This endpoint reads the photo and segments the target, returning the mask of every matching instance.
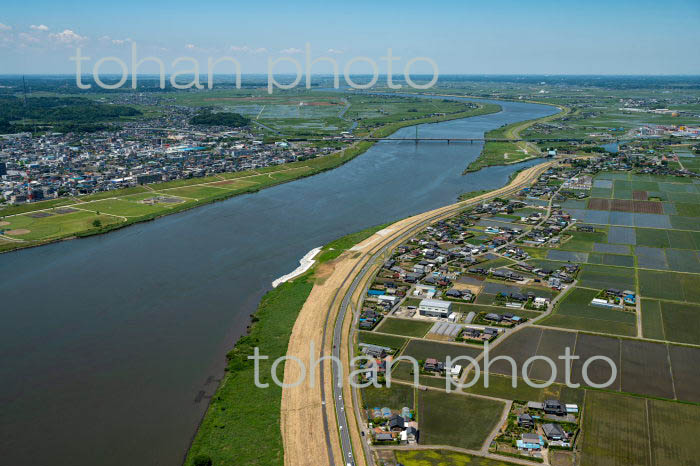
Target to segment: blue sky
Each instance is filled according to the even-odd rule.
[[[310,43],[313,57],[330,56],[337,60],[341,69],[352,57],[367,56],[378,62],[382,73],[387,69],[380,59],[390,47],[396,57],[394,70],[400,72],[409,58],[426,56],[438,63],[440,74],[700,74],[700,0],[679,0],[672,3],[653,1],[500,1],[386,2],[357,0],[353,2],[268,1],[150,2],[123,0],[118,2],[30,1],[5,3],[0,11],[0,73],[73,73],[76,65],[68,60],[78,46],[93,60],[86,62],[89,70],[98,57],[115,56],[129,60],[132,42],[137,44],[140,56],[155,55],[164,60],[171,72],[170,61],[179,56],[192,56],[206,66],[207,57],[233,56],[241,62],[244,73],[266,73],[268,59],[286,56],[303,62],[305,44]],[[431,72],[429,65],[417,63],[414,72]],[[360,63],[352,67],[352,72],[366,72],[370,69]],[[285,63],[275,69],[281,72],[295,70]],[[317,65],[314,72],[329,72],[329,66]],[[146,73],[156,69],[144,67]]]

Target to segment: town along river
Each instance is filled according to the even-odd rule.
[[[461,192],[499,188],[507,182],[510,174],[537,161],[489,168],[462,176],[463,169],[480,153],[482,144],[431,142],[381,142],[350,162],[331,171],[99,236],[0,255],[0,455],[3,464],[68,466],[173,465],[179,465],[223,371],[225,353],[245,331],[250,316],[273,280],[293,270],[308,251],[346,234],[453,203]],[[555,114],[554,107],[522,103],[497,102],[504,108],[500,113],[419,126],[420,137],[481,138],[484,132],[509,123]],[[412,137],[416,129],[409,127],[396,132],[396,137]]]

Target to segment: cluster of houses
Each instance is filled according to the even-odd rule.
[[[363,330],[371,330],[379,324],[383,317],[383,314],[374,309],[370,308],[363,307],[360,313],[359,322],[359,328]]]
[[[26,133],[0,136],[0,202],[19,204],[67,196],[73,196],[177,179],[202,177],[219,173],[247,170],[281,164],[332,153],[333,148],[283,142],[265,143],[247,128],[233,130],[222,127],[191,127],[188,122],[195,110],[189,107],[164,105],[160,107],[167,115],[163,117],[126,122],[119,127],[87,134],[55,132],[37,135]],[[168,128],[161,131],[153,128]]]
[[[509,414],[509,419],[500,436],[496,438],[496,450],[501,451],[507,451],[511,449],[519,455],[537,458],[543,458],[543,452],[550,447],[554,446],[565,449],[572,447],[574,438],[578,432],[579,407],[575,404],[565,404],[558,400],[551,399],[543,402],[524,402],[515,401]]]
[[[491,324],[508,327],[513,327],[527,321],[527,318],[519,316],[509,312],[503,313],[487,312],[489,313],[480,313],[478,317],[476,322],[483,321],[489,322]]]
[[[371,432],[372,438],[374,444],[396,444],[413,445],[418,443],[419,439],[419,433],[418,424],[414,418],[414,414],[411,409],[407,407],[403,407],[399,413],[393,412],[390,408],[386,407],[381,408],[376,407],[367,410],[367,415]]]
[[[537,267],[529,264],[519,263],[513,267],[529,273],[536,276],[535,282],[540,282],[545,279],[548,287],[557,290],[561,290],[565,284],[573,283],[574,279],[580,268],[579,264],[562,264],[560,268],[555,270],[547,267]]]
[[[605,308],[609,309],[624,310],[626,306],[636,306],[636,292],[629,290],[622,291],[617,289],[610,288],[601,291],[590,303],[592,306]]]
[[[497,338],[501,332],[499,329],[491,327],[486,327],[482,328],[478,327],[473,327],[465,326],[457,339],[457,340],[469,343],[479,343],[490,342]]]

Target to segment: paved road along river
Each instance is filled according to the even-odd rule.
[[[144,464],[149,465],[179,465],[223,369],[224,354],[244,331],[259,301],[274,279],[293,270],[306,252],[345,234],[452,203],[461,192],[501,187],[513,171],[536,162],[487,169],[463,176],[462,171],[481,151],[481,144],[381,142],[348,164],[322,174],[103,235],[0,255],[0,455],[3,464],[71,466]],[[546,116],[558,111],[552,107],[523,103],[497,102],[504,108],[500,113],[421,126],[418,134],[427,137],[481,137],[484,132],[504,124]],[[401,129],[396,135],[408,137],[416,133],[413,127]]]

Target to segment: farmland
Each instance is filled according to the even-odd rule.
[[[589,391],[586,396],[584,420],[584,432],[582,446],[582,466],[602,466],[645,465],[668,466],[696,464],[697,454],[694,441],[700,432],[700,407],[696,406],[657,400],[648,400],[601,392]]]
[[[642,302],[644,337],[690,344],[700,344],[700,305],[667,301],[646,299]]]
[[[559,304],[553,314],[541,321],[541,325],[574,329],[588,331],[610,333],[620,335],[632,336],[636,335],[636,318],[635,313],[618,310],[596,307],[590,304],[591,300],[596,297],[598,290],[586,288],[574,288]],[[592,280],[584,283],[591,284]]]
[[[421,443],[426,444],[443,445],[447,444],[462,448],[473,449],[479,449],[482,445],[500,417],[504,406],[502,402],[462,395],[449,394],[439,391],[430,390],[418,392],[418,418],[421,424]],[[452,417],[456,413],[469,413],[469,416],[462,417],[459,422],[444,422]]]
[[[582,466],[607,466],[650,465],[649,450],[649,434],[646,419],[646,403],[644,399],[635,398],[601,392],[589,391],[586,395],[583,428],[582,457],[581,462]]]
[[[448,355],[453,359],[459,356],[468,356],[473,358],[481,353],[481,349],[457,344],[449,344],[424,340],[411,340],[403,351],[402,355],[410,356],[419,361],[429,358],[435,358],[443,362]],[[458,364],[463,364],[464,362]]]
[[[358,332],[358,342],[363,343],[372,344],[392,348],[397,350],[403,347],[407,340],[404,338],[388,335],[379,334],[365,331]]]
[[[396,451],[395,456],[397,461],[406,466],[509,466],[514,466],[514,463],[474,456],[447,450],[415,450],[411,451]]]
[[[393,318],[388,318],[375,330],[381,333],[386,333],[404,336],[415,337],[423,337],[432,326],[432,322],[421,321]]]
[[[391,388],[381,387],[383,388],[369,387],[361,389],[363,407],[370,409],[376,407],[388,407],[394,410],[399,410],[405,407],[414,408],[414,388],[408,385],[392,384]]]

